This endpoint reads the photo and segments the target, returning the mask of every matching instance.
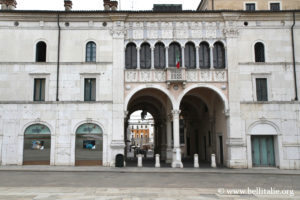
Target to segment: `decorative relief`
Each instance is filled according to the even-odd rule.
[[[216,30],[206,30],[206,37],[211,38],[216,38]]]
[[[140,71],[140,81],[143,82],[151,82],[151,71]]]
[[[154,82],[162,82],[166,81],[166,72],[164,71],[155,71],[154,74]]]
[[[173,30],[162,30],[162,37],[165,38],[173,38]]]
[[[133,38],[136,39],[143,39],[144,33],[144,31],[142,30],[133,30]]]
[[[214,74],[214,80],[217,81],[223,81],[221,82],[226,81],[226,72],[224,71],[215,71]]]
[[[187,75],[187,81],[192,81],[193,82],[197,81],[198,77],[197,79],[197,70],[188,70],[186,71]]]
[[[232,28],[228,29],[224,29],[223,32],[226,37],[238,37],[239,35],[239,30],[237,29]]]
[[[149,38],[153,38],[154,39],[158,38],[158,31],[156,30],[149,30],[148,32]]]
[[[188,36],[187,31],[185,30],[176,30],[175,33],[176,36],[174,37],[179,38],[187,38]]]
[[[200,81],[203,82],[212,81],[211,71],[200,71]]]
[[[137,75],[137,71],[126,71],[126,75],[125,79],[126,77],[126,82],[137,82],[138,81],[137,77],[138,79]]]

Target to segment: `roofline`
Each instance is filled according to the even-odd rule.
[[[127,10],[115,11],[95,10],[74,10],[70,11],[52,10],[0,10],[0,13],[49,13],[62,14],[91,13],[126,13],[130,14],[141,13],[173,13],[171,14],[178,13],[228,13],[281,13],[300,12],[300,8],[296,10],[282,10],[278,11],[264,10],[249,11],[243,10],[207,10],[203,11],[193,10],[171,11],[162,11],[142,10]]]

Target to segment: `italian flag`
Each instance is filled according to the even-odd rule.
[[[178,51],[176,51],[176,66],[178,70],[180,67],[180,55]]]

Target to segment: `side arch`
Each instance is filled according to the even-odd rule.
[[[216,92],[223,101],[224,105],[224,108],[226,112],[229,108],[228,102],[227,98],[221,90],[214,86],[210,85],[194,85],[192,86],[191,86],[185,89],[178,98],[177,102],[176,103],[174,108],[177,109],[178,109],[180,108],[180,104],[184,96],[189,92],[194,89],[199,88],[207,88],[212,90]]]
[[[247,134],[250,135],[260,135],[255,133],[261,129],[263,128],[265,128],[264,133],[264,134],[271,135],[280,135],[280,130],[278,126],[273,122],[266,120],[258,120],[260,121],[256,121],[249,126],[247,130]],[[261,127],[264,126],[266,127]]]

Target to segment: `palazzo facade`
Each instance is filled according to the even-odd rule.
[[[300,44],[299,11],[261,11],[257,12],[235,11],[184,11],[174,12],[140,11],[39,11],[0,10],[0,165],[40,164],[59,165],[90,165],[115,166],[116,155],[120,154],[125,155],[127,137],[128,121],[133,111],[142,110],[152,114],[154,121],[155,153],[159,153],[163,162],[170,163],[170,167],[185,167],[185,161],[198,153],[200,161],[210,163],[212,154],[216,155],[217,164],[232,168],[277,167],[283,169],[300,169],[300,104],[298,98],[300,82]]]

